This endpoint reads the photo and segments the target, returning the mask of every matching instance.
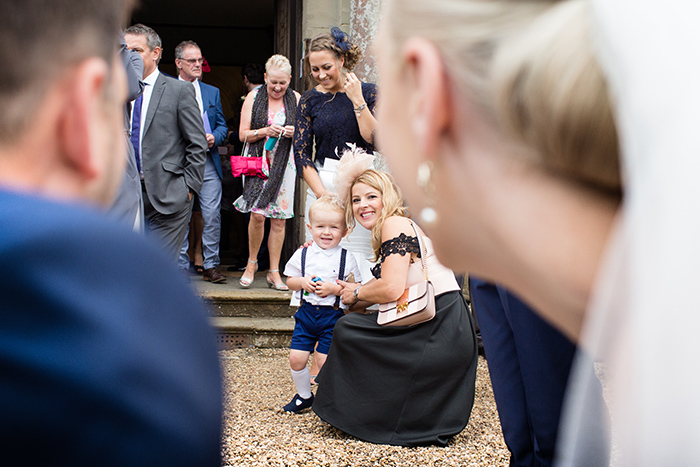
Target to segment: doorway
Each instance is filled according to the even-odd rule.
[[[241,68],[248,63],[264,64],[271,55],[277,52],[288,57],[293,67],[292,89],[304,93],[301,64],[303,46],[302,41],[302,0],[232,0],[225,2],[214,0],[141,0],[131,19],[131,24],[142,23],[154,29],[161,37],[163,44],[163,55],[158,69],[172,76],[178,76],[174,61],[174,50],[176,45],[184,40],[193,40],[198,44],[211,70],[203,74],[202,81],[217,87],[220,91],[223,110],[229,129],[237,129],[240,107],[246,92],[241,76]],[[240,253],[240,235],[222,230],[221,264],[232,264]],[[296,215],[288,224],[283,253],[281,267],[299,245],[300,217]],[[242,225],[233,225],[231,229],[241,231]],[[233,222],[241,223],[243,216],[235,217]],[[296,197],[302,196],[299,182]]]

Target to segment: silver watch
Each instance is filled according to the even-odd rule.
[[[359,301],[358,295],[361,287],[361,285],[360,284],[353,292],[353,297],[355,301],[355,302]]]

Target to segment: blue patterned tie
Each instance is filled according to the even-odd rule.
[[[140,125],[141,115],[143,96],[141,95],[135,100],[134,105],[132,120],[131,137],[131,141],[134,148],[136,161],[139,172],[141,172],[140,143]]]

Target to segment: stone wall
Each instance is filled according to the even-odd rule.
[[[364,51],[364,57],[355,68],[355,72],[361,81],[377,83],[377,79],[376,60],[373,48],[380,16],[381,8],[381,0],[350,0],[350,35],[352,39]]]
[[[319,34],[329,32],[332,26],[338,26],[350,35],[352,41],[359,45],[365,55],[363,59],[356,67],[354,71],[361,80],[376,83],[377,77],[374,53],[372,49],[380,14],[381,0],[304,0],[303,15],[303,39],[310,39]]]
[[[350,4],[351,0],[305,0],[303,10],[303,35],[305,39],[310,39],[319,34],[330,32],[331,26],[339,26],[343,31],[348,31],[350,26]]]

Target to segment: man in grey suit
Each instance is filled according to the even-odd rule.
[[[144,61],[144,73],[143,80],[146,85],[141,101],[134,101],[132,113],[132,135],[139,134],[139,138],[132,137],[142,177],[143,198],[147,232],[157,237],[176,262],[186,233],[191,212],[193,195],[201,189],[206,158],[207,141],[194,90],[190,84],[168,77],[160,73],[157,66],[162,52],[162,42],[157,32],[141,23],[125,29],[125,40],[129,49],[138,51]]]

